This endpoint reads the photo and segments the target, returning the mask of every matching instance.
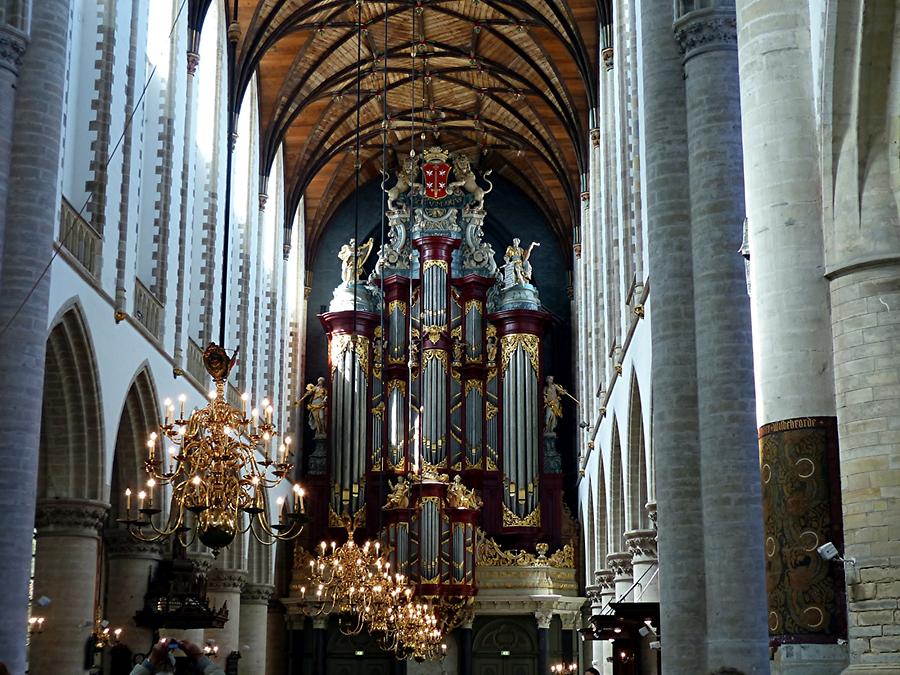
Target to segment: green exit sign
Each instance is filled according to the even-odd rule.
[[[510,655],[510,651],[508,650],[501,650],[500,655],[502,657],[509,657]]]

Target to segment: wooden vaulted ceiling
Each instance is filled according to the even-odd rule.
[[[267,171],[283,143],[287,214],[293,213],[304,198],[308,251],[314,252],[321,233],[338,206],[352,193],[357,183],[355,155],[359,123],[360,185],[381,175],[386,125],[387,171],[395,170],[400,156],[434,145],[468,153],[480,173],[489,169],[516,184],[539,205],[563,242],[568,241],[580,209],[581,176],[587,169],[587,125],[596,95],[599,27],[605,13],[598,0],[260,0],[225,0],[229,24],[237,21],[241,36],[230,48],[232,104],[237,109],[253,75],[257,74],[263,168]]]

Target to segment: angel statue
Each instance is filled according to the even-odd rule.
[[[409,508],[409,485],[403,476],[398,476],[396,483],[389,483],[391,489],[383,509]]]
[[[544,434],[555,434],[559,419],[563,416],[562,405],[562,397],[565,396],[572,399],[579,406],[580,402],[569,394],[562,386],[554,382],[554,377],[552,375],[546,377],[546,384],[543,391],[543,395],[545,408],[545,425]]]
[[[374,244],[374,240],[370,238],[365,244],[357,246],[355,238],[351,238],[348,244],[343,245],[338,254],[338,258],[341,260],[342,264],[341,276],[344,283],[350,285],[359,281],[363,273],[364,266],[373,249]]]
[[[306,405],[309,412],[308,424],[310,428],[314,430],[316,439],[324,439],[326,436],[326,424],[328,395],[324,377],[319,377],[315,385],[311,383],[306,385],[306,393],[294,403],[297,405],[301,404],[304,400],[309,399]]]
[[[518,284],[527,284],[531,282],[532,272],[532,267],[529,261],[530,256],[534,248],[541,245],[537,242],[532,242],[526,251],[520,245],[520,238],[514,238],[512,244],[507,247],[504,257],[504,286],[507,287]]]

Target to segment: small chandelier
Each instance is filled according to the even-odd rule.
[[[571,675],[577,672],[578,668],[578,664],[573,662],[574,663],[563,663],[554,664],[550,669],[550,673],[555,675],[556,674]]]
[[[95,651],[104,649],[104,648],[118,643],[123,632],[123,628],[110,628],[110,622],[102,617],[99,608],[96,612],[91,639],[93,643],[93,647]]]
[[[293,469],[290,438],[286,437],[274,452],[278,432],[273,423],[273,404],[264,398],[259,409],[254,408],[247,414],[248,394],[241,395],[241,411],[226,401],[227,378],[236,361],[237,351],[230,358],[224,348],[210,342],[203,354],[204,365],[216,385],[206,406],[185,417],[183,395],[179,415],[174,415],[174,403],[165,400],[165,417],[157,432],[151,433],[147,442],[148,456],[144,464],[149,477],[145,488],[137,492],[137,509],[133,508],[133,494],[130,488],[125,490],[126,516],[120,520],[137,539],[154,542],[176,535],[185,547],[194,539],[187,536],[193,523],[196,537],[216,554],[232,542],[237,533],[250,531],[258,541],[266,545],[298,537],[307,519],[304,510],[304,491],[298,484],[293,485],[293,502],[286,505],[280,496],[277,501],[279,516],[277,522],[270,522],[267,493],[285,480]],[[153,521],[163,511],[154,504],[154,493],[165,485],[171,489],[168,515]]]

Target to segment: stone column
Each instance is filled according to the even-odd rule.
[[[613,600],[619,602],[629,602],[634,601],[635,595],[633,587],[634,579],[634,573],[631,553],[622,552],[608,554],[607,559],[608,568],[612,571],[615,594]]]
[[[562,661],[566,663],[572,663],[575,659],[575,631],[579,616],[577,612],[566,612],[560,614],[561,626],[561,643]]]
[[[657,551],[656,530],[630,530],[624,534],[626,545],[632,557],[633,575],[637,585],[634,590],[634,597],[636,601],[645,602],[659,602],[658,576],[655,576],[657,563]]]
[[[245,582],[245,576],[244,571],[214,568],[209,571],[207,589],[210,606],[220,607],[225,603],[229,612],[227,621],[222,629],[206,629],[204,635],[205,640],[213,639],[218,646],[218,661],[224,666],[225,661],[231,652],[236,651],[240,652],[240,635],[241,591]]]
[[[327,675],[327,646],[328,628],[329,616],[317,617],[313,619],[313,672],[317,675]]]
[[[288,636],[288,669],[287,671],[289,675],[301,675],[303,671],[304,641],[304,628],[306,624],[306,617],[301,614],[288,614],[286,617]]]
[[[763,538],[750,311],[743,258],[738,254],[743,238],[744,209],[740,106],[734,0],[716,0],[711,6],[681,15],[673,26],[683,54],[690,185],[693,274],[700,446],[706,617],[706,670],[732,666],[749,673],[769,673],[766,595],[763,561]]]
[[[705,654],[698,646],[706,637],[702,502],[700,492],[699,439],[696,392],[696,350],[694,328],[693,261],[691,249],[686,118],[683,114],[685,99],[682,63],[672,30],[672,2],[640,2],[642,137],[642,157],[648,250],[652,284],[653,404],[652,422],[656,475],[656,496],[660,512],[659,548],[662,573],[660,581],[661,623],[665,626],[667,647],[663,652],[663,672],[693,674],[705,672]]]
[[[184,108],[185,121],[184,125],[181,176],[178,246],[178,261],[175,308],[175,323],[173,357],[176,373],[181,374],[184,366],[183,349],[186,343],[184,337],[186,318],[190,311],[188,299],[190,291],[185,287],[189,282],[186,273],[189,268],[188,251],[192,210],[194,203],[190,198],[194,181],[193,169],[195,161],[193,138],[197,135],[193,118],[196,94],[195,76],[199,63],[199,53],[200,31],[190,27],[188,31],[190,44],[187,55],[186,102]],[[240,364],[242,372],[245,367]]]
[[[267,656],[268,604],[274,589],[269,585],[248,583],[244,585],[240,598],[240,648],[242,656],[240,663],[240,672],[249,675],[253,675],[266,672]]]
[[[474,616],[462,623],[458,629],[459,641],[459,648],[458,675],[473,675],[473,626]]]
[[[810,644],[846,637],[843,576],[841,568],[821,561],[809,548],[841,537],[841,522],[830,515],[840,510],[833,369],[827,278],[823,277],[824,257],[821,205],[820,157],[812,64],[809,51],[810,11],[752,0],[738,1],[739,52],[746,205],[750,251],[750,278],[756,370],[760,456],[762,462],[770,636],[778,641],[796,643],[798,647],[778,647],[774,659],[777,672],[839,673],[847,663],[846,648],[835,644]],[[798,591],[817,600],[800,604],[791,601]],[[815,463],[815,474],[797,462],[799,455]],[[832,620],[821,621],[820,609]]]
[[[601,613],[610,603],[616,601],[616,589],[614,581],[614,574],[612,570],[599,570],[594,573],[596,585],[599,587],[600,599],[600,608],[596,613]],[[594,656],[594,664],[602,673],[606,673],[610,672],[610,663],[607,659],[613,656],[612,642],[603,640],[595,643]]]
[[[599,613],[603,609],[608,606],[609,602],[615,601],[616,595],[616,589],[614,581],[614,574],[612,570],[608,569],[594,571],[596,585],[599,587],[600,601],[600,606],[595,613]]]
[[[22,59],[16,93],[6,213],[6,221],[16,225],[5,230],[0,273],[0,349],[0,399],[6,403],[8,418],[16,422],[0,428],[0,508],[6,518],[0,531],[0,576],[7,591],[0,594],[0,655],[12,673],[22,673],[25,667],[28,590],[31,567],[33,531],[48,313],[49,275],[41,276],[51,256],[54,227],[59,215],[59,160],[69,19],[69,0],[42,0],[31,9],[31,44]],[[0,98],[11,99],[9,90]]]
[[[94,623],[97,586],[99,531],[109,507],[107,503],[85,500],[43,500],[38,504],[35,521],[36,537],[34,597],[47,596],[51,602],[42,612],[46,619],[43,632],[32,640],[29,658],[29,675],[55,675],[59,673],[82,673],[85,653],[85,644],[92,632]]]
[[[155,543],[143,542],[134,538],[126,529],[112,529],[104,532],[104,542],[108,564],[106,588],[105,616],[112,626],[123,628],[122,642],[133,652],[148,653],[153,641],[153,631],[136,625],[134,620],[135,614],[144,606],[144,596],[148,587],[148,581],[154,572],[161,557],[160,546]]]
[[[600,614],[603,606],[603,598],[601,595],[601,586],[597,583],[594,585],[586,587],[585,594],[589,604],[582,610],[582,626],[586,627],[590,626],[589,620],[591,616]],[[585,668],[592,665],[602,670],[602,665],[603,651],[603,641],[585,640],[582,644],[582,658],[585,665]]]
[[[268,601],[267,610],[266,666],[264,672],[274,675],[286,675],[287,671],[289,646],[287,641],[288,635],[286,621],[286,614],[284,606],[279,600],[273,598]]]
[[[534,612],[537,625],[538,648],[537,669],[537,673],[549,673],[550,667],[549,638],[549,631],[553,616],[552,609],[541,609]]]
[[[13,133],[17,80],[24,53],[28,43],[28,36],[21,25],[17,26],[6,23],[0,25],[0,91],[2,95],[0,99],[0,270],[2,270],[3,241],[5,237],[6,213]]]

